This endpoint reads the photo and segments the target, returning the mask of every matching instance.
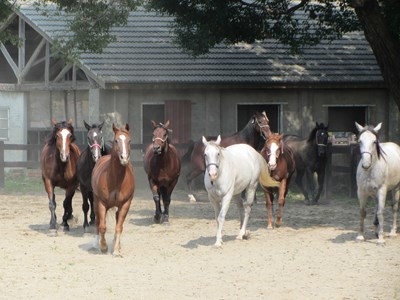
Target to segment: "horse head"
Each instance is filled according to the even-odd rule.
[[[260,134],[264,139],[266,141],[271,134],[269,123],[269,120],[264,110],[262,113],[260,113],[256,111],[254,115],[253,124],[255,124],[256,131],[260,133]]]
[[[129,164],[130,158],[130,144],[131,140],[130,135],[130,129],[128,124],[125,124],[125,127],[117,128],[113,123],[112,127],[114,134],[113,152],[116,152],[120,161],[121,165],[125,166]]]
[[[221,156],[221,149],[220,147],[221,137],[219,134],[216,141],[207,141],[205,137],[203,135],[202,140],[202,141],[205,147],[204,154],[206,168],[206,172],[207,171],[211,181],[212,181],[216,180],[218,176],[218,172]]]
[[[328,133],[328,129],[329,125],[325,126],[324,123],[320,123],[316,122],[315,133],[315,142],[317,146],[317,151],[318,157],[325,157],[327,152],[327,147],[329,135]]]
[[[358,137],[358,141],[360,145],[361,163],[363,169],[369,169],[372,164],[372,159],[376,152],[378,159],[380,158],[381,153],[381,149],[379,144],[378,133],[381,128],[382,124],[383,123],[379,123],[376,127],[366,125],[364,127],[359,124],[355,122],[356,127],[359,133]]]
[[[66,121],[58,122],[54,119],[52,119],[53,129],[53,133],[49,143],[55,143],[56,146],[60,154],[60,158],[62,162],[67,162],[69,158],[70,154],[70,147],[71,143],[75,141],[74,131],[72,124],[72,118],[67,123]]]
[[[160,155],[164,150],[165,153],[168,149],[169,137],[169,133],[173,131],[172,130],[168,128],[170,124],[169,119],[165,124],[161,123],[158,123],[158,125],[155,121],[151,120],[151,121],[153,128],[153,139],[152,137],[153,145],[153,150],[154,154]]]
[[[276,134],[272,134],[265,143],[264,147],[261,152],[266,160],[268,164],[269,169],[272,171],[276,169],[278,161],[280,155],[284,153],[284,144],[282,139],[282,135]]]
[[[87,130],[88,130],[87,135],[88,146],[90,149],[92,156],[94,162],[98,162],[96,161],[102,156],[101,152],[104,147],[104,142],[102,132],[102,128],[104,124],[104,120],[101,124],[98,125],[94,124],[91,126],[84,121],[84,125]]]

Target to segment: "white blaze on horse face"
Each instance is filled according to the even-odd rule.
[[[122,135],[120,135],[119,138],[122,142],[122,147],[120,157],[121,164],[125,165],[127,164],[129,160],[129,156],[128,149],[127,150],[125,139],[126,141],[126,136]]]
[[[277,143],[272,143],[270,147],[270,153],[271,153],[269,158],[268,165],[270,169],[271,170],[275,170],[275,169],[277,165],[277,158],[276,154],[279,148],[279,145],[275,144]]]
[[[61,130],[62,144],[62,148],[60,153],[60,157],[63,162],[67,161],[68,160],[69,152],[67,148],[67,139],[70,133],[69,130],[65,129],[63,129]]]
[[[360,149],[362,166],[364,169],[368,169],[371,165],[372,161],[372,156],[377,154],[375,153],[376,149],[376,136],[372,133],[369,131],[365,131],[367,132],[362,133],[360,137],[359,136],[360,144]]]

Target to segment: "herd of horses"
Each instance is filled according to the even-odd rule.
[[[143,158],[143,163],[155,205],[154,223],[165,223],[169,222],[169,208],[171,201],[171,195],[178,181],[181,171],[181,160],[190,159],[190,167],[186,178],[190,201],[196,201],[192,189],[192,182],[198,176],[204,173],[204,186],[214,210],[217,223],[217,233],[215,246],[222,246],[222,228],[231,200],[234,199],[238,205],[240,217],[240,231],[237,239],[245,239],[248,234],[246,228],[257,187],[260,186],[264,192],[266,201],[268,228],[281,227],[285,200],[292,176],[296,174],[296,183],[302,192],[307,204],[317,204],[323,189],[325,170],[327,160],[328,126],[318,122],[306,139],[294,135],[271,133],[266,112],[256,112],[243,129],[229,136],[203,137],[191,145],[185,155],[180,158],[176,149],[170,142],[170,122],[158,123],[152,120],[153,136],[152,142],[147,146]],[[86,233],[90,225],[96,225],[95,246],[104,253],[108,251],[105,236],[107,211],[115,209],[116,223],[114,237],[113,255],[120,256],[120,240],[124,221],[130,208],[135,190],[135,173],[130,159],[131,143],[129,124],[119,128],[112,124],[114,135],[113,140],[104,142],[102,131],[103,123],[90,125],[83,121],[87,132],[88,146],[81,152],[75,143],[74,129],[72,125],[72,120],[59,122],[53,120],[53,130],[42,151],[40,161],[43,183],[49,199],[50,221],[49,235],[57,235],[56,199],[53,188],[58,187],[65,190],[65,198],[63,202],[64,212],[61,225],[65,231],[69,230],[68,220],[72,218],[72,199],[78,187],[82,193],[84,218],[83,228]],[[358,140],[360,144],[361,158],[357,171],[358,197],[360,201],[360,229],[357,240],[363,240],[365,209],[367,197],[378,197],[378,203],[374,223],[377,227],[378,242],[383,244],[383,209],[385,204],[386,192],[392,190],[394,201],[393,209],[394,219],[390,235],[395,236],[398,200],[400,191],[400,147],[393,143],[379,143],[378,134],[381,124],[375,127],[367,126],[363,127],[356,122],[356,127],[359,132]],[[278,196],[279,207],[275,221],[273,221],[273,203],[275,194]],[[318,185],[313,181],[316,175],[318,179]],[[90,208],[90,222],[87,216]]]

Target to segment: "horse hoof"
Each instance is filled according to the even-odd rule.
[[[69,226],[67,225],[63,227],[63,231],[65,232],[69,232],[70,230]]]
[[[223,248],[222,247],[222,242],[217,242],[214,244],[214,248],[219,249]]]
[[[384,246],[385,244],[385,240],[383,239],[378,239],[377,241],[377,245],[380,246]]]
[[[169,215],[163,215],[162,220],[163,223],[169,223]]]
[[[161,216],[159,215],[155,215],[154,218],[154,223],[159,224],[161,223]]]
[[[115,258],[123,258],[122,254],[119,252],[115,252],[111,255]]]
[[[188,194],[189,202],[191,203],[195,203],[196,201],[196,197],[195,199],[194,195],[190,194],[189,196]]]
[[[57,236],[57,230],[55,229],[50,229],[47,235],[50,237],[54,237]]]
[[[311,205],[311,202],[308,200],[304,200],[304,204],[308,206],[309,205]]]
[[[318,205],[319,204],[318,201],[314,201],[310,204],[313,205]]]
[[[356,241],[359,242],[363,242],[365,240],[364,236],[360,235],[359,234],[356,238]]]

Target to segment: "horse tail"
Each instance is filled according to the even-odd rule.
[[[261,169],[259,180],[259,182],[262,188],[265,189],[271,187],[278,187],[280,186],[280,182],[273,179],[270,175],[269,169],[267,163],[265,159],[260,155]]]
[[[182,165],[183,164],[185,164],[190,162],[191,160],[191,155],[193,151],[195,143],[192,139],[191,141],[190,139],[189,144],[187,151],[181,158]]]

